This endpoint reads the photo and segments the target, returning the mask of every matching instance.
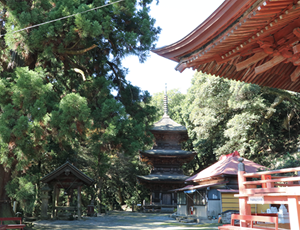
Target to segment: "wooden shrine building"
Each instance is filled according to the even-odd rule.
[[[181,142],[186,141],[188,137],[186,128],[172,120],[168,115],[167,98],[166,92],[165,90],[164,107],[164,114],[161,120],[155,123],[150,131],[151,131],[155,138],[155,144],[151,150],[144,151],[140,151],[140,160],[152,166],[150,175],[142,176],[138,176],[138,182],[150,189],[150,204],[143,208],[157,209],[161,209],[161,211],[173,211],[177,204],[177,198],[175,192],[170,192],[170,190],[183,186],[185,180],[189,177],[184,175],[181,166],[185,163],[191,162],[196,154],[195,152],[185,151],[181,149]]]
[[[239,199],[233,196],[239,193],[238,180],[238,167],[240,154],[236,151],[227,155],[222,155],[217,162],[185,180],[186,187],[175,189],[179,198],[177,204],[177,215],[192,215],[200,219],[213,218],[217,218],[219,213],[226,212],[230,212],[234,211],[238,212],[239,208]],[[264,167],[249,160],[245,159],[244,161],[245,167],[247,172],[256,172],[260,169],[264,169]],[[262,211],[266,212],[270,205],[252,205],[251,209],[253,213],[259,213]]]
[[[192,32],[176,43],[153,50],[154,53],[164,57],[178,62],[176,69],[181,72],[188,68],[192,68],[202,72],[230,79],[276,88],[300,92],[300,83],[299,79],[300,71],[300,1],[294,0],[225,0],[221,6],[209,17]]]
[[[48,202],[48,198],[47,193],[52,190],[52,214],[54,219],[58,218],[61,212],[62,217],[65,217],[66,215],[71,216],[76,211],[79,219],[81,218],[81,187],[84,185],[90,186],[94,183],[93,179],[92,179],[83,173],[77,168],[69,162],[67,162],[41,179],[42,182],[46,184],[45,188],[49,187],[51,189],[44,189],[46,192],[43,197],[42,210],[42,217],[47,216]],[[63,189],[63,195],[67,196],[67,204],[62,206],[60,201],[59,203],[60,193],[60,189]],[[73,193],[76,188],[77,192],[77,205],[72,205],[73,201]]]

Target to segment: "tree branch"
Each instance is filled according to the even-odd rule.
[[[65,52],[65,54],[78,55],[83,54],[97,47],[97,45],[93,44],[92,46],[84,49],[76,50],[65,50],[64,54]]]

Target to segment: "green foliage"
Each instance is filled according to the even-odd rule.
[[[143,92],[126,81],[127,69],[122,67],[122,60],[128,55],[137,55],[141,62],[145,60],[158,37],[161,29],[154,27],[155,20],[149,16],[149,5],[153,0],[142,1],[128,0],[84,13],[81,12],[105,5],[108,1],[100,0],[53,0],[19,1],[1,0],[0,7],[1,16],[0,26],[1,34],[6,33],[0,40],[0,134],[0,167],[9,168],[8,175],[0,175],[0,177],[12,178],[12,184],[7,187],[19,186],[25,178],[22,173],[37,173],[42,177],[68,160],[96,180],[96,188],[86,190],[88,199],[96,199],[95,193],[100,201],[105,198],[107,183],[116,186],[107,179],[107,172],[118,158],[127,156],[130,163],[136,157],[138,149],[151,144],[152,137],[148,129],[153,121],[156,110],[149,104],[150,96],[147,92]],[[26,27],[68,16],[73,14],[77,16],[67,18],[21,31],[15,32]],[[116,169],[122,171],[122,167],[127,168],[126,161],[121,161]],[[136,181],[131,180],[125,186],[135,187]],[[13,189],[9,189],[11,198],[20,199],[13,196]],[[137,166],[137,162],[131,164]]]
[[[31,214],[34,210],[36,203],[37,190],[35,185],[38,180],[39,179],[31,175],[30,176],[28,175],[29,176],[18,177],[20,178],[15,178],[6,185],[6,190],[9,196],[13,199],[18,202],[26,214]]]
[[[198,153],[198,157],[191,164],[187,166],[186,170],[192,169],[199,171],[213,163],[221,155],[230,153],[236,150],[244,157],[266,166],[274,167],[272,160],[284,157],[286,153],[294,150],[297,146],[299,124],[298,123],[298,116],[294,115],[299,113],[299,97],[295,94],[286,91],[264,88],[255,85],[232,81],[200,73],[196,73],[193,79],[193,84],[186,97],[182,111],[185,123],[188,129],[190,138],[192,139],[194,148]]]
[[[184,125],[183,119],[181,113],[182,115],[182,110],[183,102],[185,98],[185,95],[181,93],[178,89],[172,89],[167,92],[168,100],[168,114],[170,118],[179,123]],[[164,113],[164,97],[165,93],[163,91],[158,93],[154,94],[151,100],[151,105],[155,106],[158,109],[158,113],[156,114],[155,121],[156,121],[160,120]]]

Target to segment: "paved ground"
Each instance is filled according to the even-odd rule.
[[[96,217],[86,217],[81,220],[65,221],[60,220],[50,221],[38,221],[34,222],[34,228],[32,229],[39,230],[59,229],[66,230],[73,230],[77,229],[84,230],[93,230],[97,229],[106,230],[160,230],[189,230],[200,229],[205,230],[218,229],[216,224],[208,224],[204,225],[194,224],[185,224],[179,223],[175,220],[169,217],[169,214],[142,213],[136,212],[129,212],[123,211],[121,212],[115,211],[107,215],[100,216]]]

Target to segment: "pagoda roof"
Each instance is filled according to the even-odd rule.
[[[187,132],[187,128],[177,123],[168,116],[169,115],[164,114],[164,115],[161,120],[157,121],[159,122],[154,123],[153,128],[152,126],[151,131],[176,131],[183,132],[181,131]]]
[[[72,174],[80,180],[85,184],[88,185],[92,185],[94,182],[94,180],[89,177],[82,172],[76,167],[70,163],[68,162],[65,163],[59,167],[42,178],[41,181],[44,183],[48,183],[60,176],[67,173],[67,175]]]
[[[181,150],[176,150],[154,149],[150,149],[152,150],[140,151],[141,154],[160,156],[173,156],[177,157],[180,156],[184,156],[195,155],[196,153],[196,152]]]
[[[149,174],[151,175],[141,176],[137,176],[138,178],[143,180],[145,181],[154,182],[158,182],[162,181],[167,182],[183,182],[187,179],[189,178],[189,177],[182,174]]]
[[[186,180],[187,181],[193,181],[193,182],[205,180],[215,177],[218,177],[224,175],[232,175],[237,176],[238,172],[238,164],[240,163],[238,160],[240,157],[236,150],[233,154],[229,154],[221,157],[219,161],[198,173],[191,177]],[[252,173],[257,172],[258,169],[266,168],[264,166],[257,164],[252,161],[246,159],[245,158],[243,162],[245,165],[245,171],[248,173]]]
[[[167,46],[153,50],[152,51],[157,54],[164,57],[178,62],[176,69],[181,72],[188,68],[192,68],[210,74],[226,78],[270,87],[283,89],[300,92],[300,82],[298,79],[300,76],[300,2],[293,0],[226,0],[219,8],[192,32],[179,41]]]

